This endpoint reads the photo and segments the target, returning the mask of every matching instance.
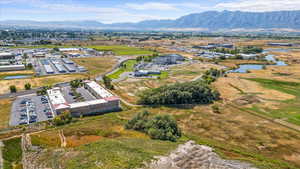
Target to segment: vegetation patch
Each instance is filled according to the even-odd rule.
[[[8,126],[10,115],[12,103],[12,100],[10,99],[0,99],[0,113],[1,117],[0,124],[0,128],[7,128]]]
[[[118,70],[113,73],[107,76],[110,78],[113,79],[118,79],[122,73],[126,72],[130,72],[134,71],[134,67],[137,62],[136,60],[129,60],[125,62],[118,68]]]
[[[265,108],[261,107],[254,107],[248,109],[257,113],[263,114],[273,118],[286,120],[287,121],[295,124],[300,125],[300,117],[298,111],[299,113],[300,105],[300,83],[294,82],[281,81],[268,79],[252,78],[247,78],[247,80],[249,80],[257,82],[267,89],[271,89],[275,90],[295,96],[295,98],[293,99],[282,101],[279,104],[279,108],[275,109],[273,109],[266,107]]]
[[[157,115],[153,117],[150,117],[150,113],[146,111],[138,113],[130,120],[129,120],[125,126],[125,128],[130,129],[132,129],[146,133],[153,139],[167,140],[171,141],[175,141],[179,138],[181,137],[181,131],[177,125],[176,120],[169,115]]]
[[[152,105],[161,105],[184,104],[207,104],[211,103],[215,100],[219,100],[219,93],[211,88],[205,81],[194,81],[196,82],[175,83],[177,84],[168,85],[153,89],[149,89],[144,91],[140,94],[140,97],[139,104]]]
[[[115,53],[117,55],[151,55],[155,52],[149,50],[133,47],[117,45],[112,45],[114,46],[89,46],[87,47],[92,48],[96,50],[103,51],[111,51]]]
[[[12,139],[3,141],[4,146],[2,152],[4,154],[2,154],[4,161],[4,169],[22,168],[21,159],[22,161],[22,155],[21,142],[21,138],[14,138]]]
[[[60,138],[57,131],[46,131],[48,132],[37,133],[39,134],[34,134],[29,137],[31,137],[31,141],[32,145],[37,146],[44,148],[55,147],[60,147],[61,143]]]

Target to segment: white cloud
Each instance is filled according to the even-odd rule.
[[[179,9],[173,4],[166,3],[154,2],[148,2],[146,3],[141,4],[133,3],[129,3],[125,4],[126,7],[137,10],[174,10],[172,11],[177,10]]]
[[[220,10],[232,10],[249,11],[260,12],[269,11],[273,11],[292,10],[300,10],[300,0],[240,0],[235,2],[221,3],[217,4],[213,9]]]

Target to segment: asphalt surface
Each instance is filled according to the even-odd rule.
[[[21,110],[26,110],[27,108],[27,107],[24,103],[23,105],[20,103],[26,99],[27,99],[31,101],[35,107],[34,110],[35,113],[36,111],[37,117],[36,122],[45,121],[49,120],[49,119],[44,111],[46,108],[51,109],[50,106],[50,104],[48,103],[43,104],[41,101],[41,97],[43,96],[37,96],[34,94],[30,94],[32,95],[28,95],[20,97],[19,97],[14,101],[12,106],[11,115],[9,123],[10,126],[14,126],[19,125],[20,121],[21,114]],[[27,118],[25,119],[28,119],[30,115],[26,112],[25,114],[27,114]],[[29,123],[29,120],[28,121]]]

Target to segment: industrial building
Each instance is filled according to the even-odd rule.
[[[0,52],[0,59],[5,59],[6,60],[11,59],[15,59],[15,55],[11,53],[6,52],[2,52],[1,54]]]
[[[84,84],[84,88],[91,97],[92,99],[80,102],[67,102],[61,88],[54,88],[47,91],[50,101],[54,111],[58,114],[62,112],[67,110],[71,112],[73,116],[88,115],[95,115],[100,113],[104,113],[121,110],[120,109],[120,99],[112,94],[94,81],[85,81]]]
[[[185,60],[183,56],[178,54],[171,54],[169,55],[165,55],[154,58],[152,61],[154,64],[163,65],[177,64],[178,61],[183,61]]]
[[[23,65],[2,65],[4,66],[0,66],[0,72],[7,71],[12,71],[25,70],[25,66]]]
[[[290,47],[294,45],[291,43],[268,43],[269,46],[289,46]]]

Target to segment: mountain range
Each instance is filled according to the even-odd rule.
[[[300,29],[300,11],[285,11],[263,12],[252,12],[230,11],[224,11],[220,12],[216,11],[206,11],[208,12],[196,13],[184,16],[174,20],[149,20],[143,21],[136,23],[122,23],[106,24],[96,21],[91,20],[83,21],[57,21],[45,22],[25,20],[6,20],[0,21],[0,26],[3,27],[48,28],[68,28],[91,29],[121,29],[144,30],[160,30],[183,29],[187,29],[212,30],[212,31],[224,29],[226,30],[233,29],[281,29],[285,28],[292,29]]]

